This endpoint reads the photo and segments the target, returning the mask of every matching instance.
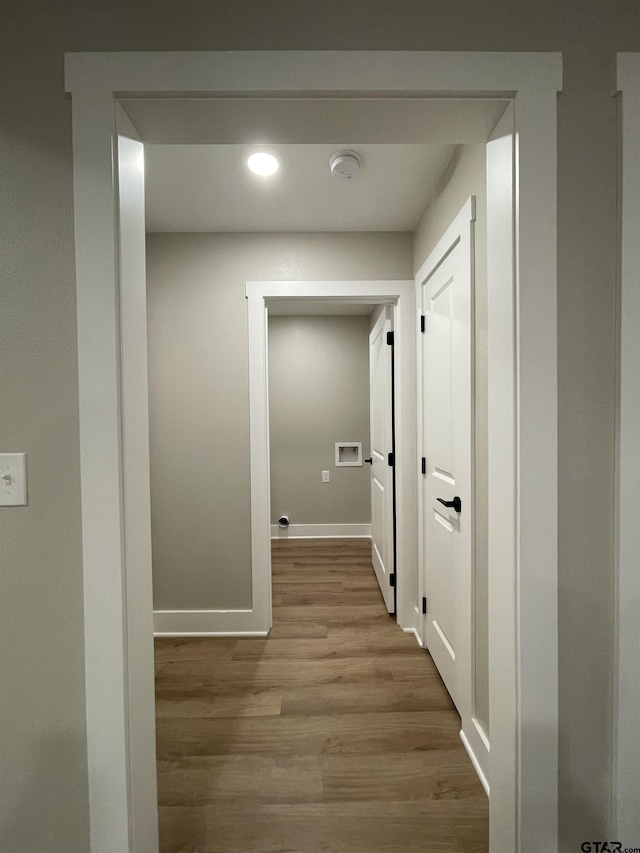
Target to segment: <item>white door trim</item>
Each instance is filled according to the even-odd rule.
[[[125,661],[126,680],[124,686],[129,707],[128,732],[130,743],[128,767],[128,783],[132,807],[140,828],[138,834],[148,840],[150,847],[158,843],[156,779],[150,773],[148,754],[155,750],[155,724],[153,615],[147,607],[152,595],[151,525],[147,371],[147,321],[144,177],[139,165],[145,148],[119,103],[116,110],[119,155],[116,164],[118,176],[118,218],[120,241],[120,288],[121,296],[120,345],[123,367],[120,378],[121,410],[127,411],[140,428],[122,432],[123,486],[123,524],[125,567],[123,582],[126,597],[125,618],[125,641],[137,651]],[[127,564],[135,566],[138,571],[126,571]]]
[[[271,590],[269,434],[268,380],[268,303],[283,300],[343,301],[378,304],[387,303],[393,304],[395,337],[395,388],[404,388],[404,394],[396,393],[396,468],[398,529],[397,546],[397,621],[404,628],[414,628],[416,576],[415,480],[413,475],[416,463],[414,434],[415,406],[413,390],[415,386],[415,317],[412,280],[402,281],[274,281],[245,283],[248,307],[252,546],[253,582],[253,609],[255,616],[255,630],[268,631],[272,623]]]
[[[385,94],[481,97],[498,94],[515,102],[518,170],[514,192],[515,226],[510,222],[509,239],[515,234],[515,256],[508,266],[499,327],[490,331],[489,348],[505,358],[502,380],[512,405],[491,411],[490,446],[506,436],[516,452],[500,459],[490,458],[490,478],[515,493],[514,527],[489,524],[505,559],[490,561],[490,586],[515,590],[503,619],[501,649],[490,647],[492,728],[496,701],[501,701],[500,717],[504,722],[504,748],[493,752],[492,777],[504,780],[501,789],[491,786],[491,851],[555,851],[557,847],[557,583],[556,94],[561,88],[561,54],[391,51],[258,51],[254,52],[87,53],[66,55],[66,88],[72,95],[84,595],[88,757],[92,853],[124,852],[153,853],[158,849],[140,824],[127,783],[131,750],[129,702],[124,685],[129,660],[139,653],[125,631],[127,609],[126,576],[141,570],[135,562],[126,563],[122,434],[145,441],[142,421],[121,408],[123,359],[120,343],[119,241],[114,220],[117,198],[114,174],[115,101],[133,95],[186,97],[249,93],[268,96],[315,92],[330,96]],[[499,668],[491,658],[501,654],[509,665]],[[147,756],[149,779],[155,770],[153,754]],[[415,398],[415,389],[401,388],[397,394]],[[412,432],[415,449],[415,423],[404,427]],[[501,352],[504,340],[514,344]]]
[[[621,93],[622,144],[621,181],[621,266],[619,331],[620,363],[617,436],[616,553],[616,583],[615,604],[616,626],[615,703],[614,722],[613,813],[614,835],[625,847],[640,839],[640,813],[636,796],[640,769],[640,669],[638,663],[640,656],[640,425],[640,259],[640,53],[618,54],[618,88]]]

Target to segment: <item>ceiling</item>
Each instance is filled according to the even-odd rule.
[[[346,142],[341,145],[329,144],[278,145],[284,166],[271,178],[262,178],[251,173],[244,162],[245,145],[149,145],[145,152],[147,231],[158,232],[408,231],[414,229],[455,148],[449,144],[391,144],[375,145]],[[357,150],[362,159],[360,174],[351,180],[337,179],[330,174],[329,157],[340,148]]]
[[[288,144],[339,143],[345,140],[358,140],[362,143],[462,143],[485,142],[509,102],[504,100],[486,98],[455,98],[377,97],[359,98],[339,97],[237,98],[182,98],[131,99],[120,101],[143,141],[148,144],[234,144],[271,143]]]
[[[506,102],[498,99],[386,98],[303,98],[252,98],[134,99],[124,102],[125,110],[145,144],[146,209],[148,232],[345,231],[413,231],[457,144],[484,143],[504,110]],[[262,143],[274,145],[283,156],[283,170],[271,179],[260,179],[248,172],[242,159],[247,147]],[[363,159],[360,174],[350,182],[330,177],[329,156],[342,148],[357,151]]]

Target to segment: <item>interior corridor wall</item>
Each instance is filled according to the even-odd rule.
[[[274,525],[282,514],[289,515],[292,524],[371,524],[370,469],[366,463],[356,467],[335,467],[335,443],[341,441],[362,442],[362,459],[369,455],[369,316],[269,316],[269,391],[271,470],[271,520]],[[322,483],[321,470],[330,470],[330,483]]]
[[[475,437],[475,502],[476,524],[475,565],[475,687],[476,716],[488,735],[489,728],[488,663],[488,475],[487,318],[486,192],[486,146],[482,144],[458,146],[423,214],[414,234],[414,270],[417,272],[466,201],[472,195],[476,197],[475,245],[475,402],[474,415]]]
[[[250,280],[315,280],[406,279],[412,276],[412,236],[404,233],[240,234],[148,234],[147,248],[148,331],[153,581],[155,610],[241,609],[251,606],[251,564],[248,351],[245,281]]]

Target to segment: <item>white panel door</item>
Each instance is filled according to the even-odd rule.
[[[388,333],[392,332],[391,307],[385,307],[370,334],[370,418],[372,562],[388,612],[395,612],[394,584],[395,580],[394,517],[394,468],[389,463],[393,449],[392,372],[392,347],[387,342]]]
[[[472,449],[473,445],[472,402],[472,363],[471,223],[468,212],[462,219],[463,231],[452,226],[429,259],[418,282],[421,292],[424,332],[422,336],[422,434],[423,476],[422,481],[423,587],[426,600],[426,622],[424,629],[426,645],[461,716],[468,710],[471,697],[471,656],[473,528]]]

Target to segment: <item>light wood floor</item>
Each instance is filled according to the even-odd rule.
[[[488,802],[459,738],[460,720],[428,654],[386,614],[370,561],[370,543],[366,540],[292,540],[273,543],[273,589],[274,625],[269,638],[156,639],[157,750],[161,853],[353,853],[485,853],[488,849]]]

